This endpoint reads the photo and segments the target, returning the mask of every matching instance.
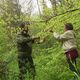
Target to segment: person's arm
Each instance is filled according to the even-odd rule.
[[[39,39],[39,40],[35,42],[38,44],[40,44],[44,42],[44,39]]]
[[[39,43],[40,39],[40,37],[34,37],[33,35],[32,40],[33,38],[32,42],[35,43]]]
[[[71,36],[73,35],[67,32],[63,32],[65,33],[61,34],[54,32],[53,35],[55,38],[61,41],[65,41],[71,39],[72,37]]]
[[[57,39],[59,39],[60,35],[52,30],[48,31],[53,34],[53,36]]]

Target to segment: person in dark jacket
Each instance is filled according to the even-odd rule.
[[[18,64],[20,73],[19,74],[19,80],[24,80],[25,79],[25,75],[27,72],[28,71],[29,72],[31,76],[29,77],[33,80],[35,80],[35,68],[34,63],[32,57],[32,45],[35,41],[35,40],[40,38],[31,37],[28,32],[29,31],[27,26],[27,30],[25,27],[25,23],[22,23],[20,26],[21,29],[20,33],[17,34],[17,40],[16,38],[17,42],[18,56]]]

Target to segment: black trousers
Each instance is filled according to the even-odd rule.
[[[30,76],[28,77],[32,79],[30,80],[35,80],[35,68],[32,57],[31,56],[19,55],[18,56],[18,60],[19,72],[19,80],[24,80],[25,78],[25,76],[28,70]]]
[[[77,73],[77,68],[76,59],[72,60],[68,59],[67,60],[69,67],[70,70]]]

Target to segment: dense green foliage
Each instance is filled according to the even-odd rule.
[[[68,69],[68,65],[66,61],[66,58],[63,51],[61,47],[61,43],[55,40],[53,36],[47,31],[45,31],[49,28],[54,29],[52,30],[56,31],[60,33],[63,33],[64,29],[64,23],[69,22],[71,22],[74,26],[74,30],[76,34],[76,38],[78,46],[79,53],[80,51],[80,10],[78,10],[74,12],[70,12],[53,18],[47,23],[35,23],[33,22],[29,27],[31,35],[38,36],[40,36],[42,40],[45,36],[45,42],[40,44],[34,44],[33,47],[33,57],[36,69],[36,80],[71,80],[74,76],[74,74]],[[0,69],[2,69],[4,70],[1,72],[0,75],[2,77],[3,77],[1,80],[4,80],[4,76],[3,74],[6,74],[6,80],[17,80],[19,70],[18,72],[17,54],[16,45],[15,46],[16,42],[15,43],[16,36],[16,32],[20,31],[19,30],[18,28],[13,28],[15,27],[8,28],[6,24],[4,19],[1,17],[0,19]],[[1,62],[4,62],[6,61],[7,63],[5,64],[7,64],[5,68],[7,69],[3,69],[4,68],[2,67],[1,66],[2,64],[4,66],[3,63],[1,64]],[[79,70],[80,70],[80,56],[77,60],[77,62]],[[32,17],[32,20],[36,19],[40,20],[44,19],[42,18]],[[77,8],[78,8],[79,3],[74,3],[78,5],[74,7]],[[62,12],[60,7],[58,8],[60,12]],[[46,11],[47,13],[48,11],[48,10]],[[49,15],[48,13],[46,14]],[[3,72],[4,71],[4,73],[1,73]],[[28,77],[27,75],[26,77]],[[50,11],[49,12],[50,14]]]

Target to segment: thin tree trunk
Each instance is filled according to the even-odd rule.
[[[41,12],[39,4],[39,1],[37,0],[37,4],[39,12],[40,18],[41,16]]]

